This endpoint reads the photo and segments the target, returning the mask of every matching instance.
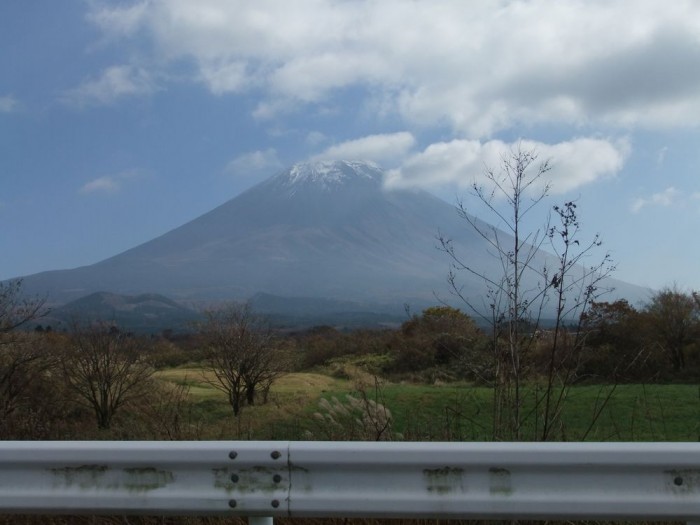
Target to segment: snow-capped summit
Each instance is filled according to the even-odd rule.
[[[341,182],[350,178],[364,178],[376,180],[381,180],[382,176],[382,170],[375,164],[369,161],[354,161],[340,160],[336,161],[328,160],[298,163],[292,166],[288,171],[288,179],[291,184],[307,181],[326,184],[337,183]]]
[[[288,188],[293,195],[302,186],[312,186],[322,190],[328,191],[338,187],[359,182],[368,183],[374,186],[381,185],[383,178],[383,172],[380,167],[370,161],[353,161],[343,160],[337,161],[323,160],[309,162],[297,163],[288,170],[278,175],[272,182]]]

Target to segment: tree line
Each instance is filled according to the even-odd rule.
[[[18,330],[42,311],[42,304],[19,301],[19,284],[0,285],[0,297],[4,297],[0,331],[0,434],[6,438],[63,438],[113,429],[115,418],[128,418],[137,413],[172,436],[183,436],[171,428],[181,422],[188,403],[187,390],[154,378],[155,371],[195,362],[207,384],[224,393],[235,418],[248,406],[267,403],[271,386],[285,372],[314,370],[343,377],[348,363],[387,380],[432,383],[453,381],[496,388],[500,364],[489,330],[459,309],[441,304],[409,317],[398,329],[341,331],[332,327],[318,327],[298,333],[281,333],[245,304],[235,304],[206,314],[206,320],[191,335],[138,337],[108,323],[75,324],[68,333]],[[559,333],[560,356],[554,367],[567,375],[566,384],[608,384],[696,380],[700,371],[700,306],[696,296],[673,287],[656,292],[645,305],[635,307],[623,300],[592,302],[578,325],[567,326]],[[521,355],[523,389],[547,386],[551,362],[552,329],[520,326],[521,344],[529,350]]]

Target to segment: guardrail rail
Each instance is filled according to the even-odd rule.
[[[218,441],[214,442],[28,442],[0,442],[0,513],[49,514],[233,515],[250,517],[254,523],[270,523],[272,517],[462,518],[467,519],[619,519],[700,521],[700,443],[506,443]]]

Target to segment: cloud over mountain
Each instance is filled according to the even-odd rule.
[[[370,160],[382,164],[393,164],[401,160],[413,147],[416,141],[412,134],[408,132],[396,132],[398,133],[371,135],[334,145],[328,148],[323,152],[313,156],[311,160],[325,160],[341,158],[357,158]]]
[[[468,187],[475,182],[480,184],[486,169],[493,169],[501,164],[503,158],[507,158],[511,152],[519,148],[536,152],[541,162],[548,161],[552,167],[548,177],[553,193],[563,193],[590,183],[600,178],[613,175],[622,169],[629,147],[626,141],[611,142],[607,140],[583,138],[554,144],[547,144],[524,139],[513,145],[495,140],[482,143],[476,140],[456,140],[432,144],[423,151],[412,155],[398,168],[391,170],[388,175],[388,184],[393,187],[418,186],[428,188],[450,183]]]

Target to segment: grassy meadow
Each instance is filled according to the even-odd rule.
[[[359,396],[358,383],[365,396],[385,406],[391,413],[393,434],[407,440],[488,440],[491,434],[492,418],[492,389],[466,384],[440,384],[432,385],[382,382],[376,385],[370,376],[360,374],[349,379],[332,377],[323,373],[289,373],[273,384],[268,403],[244,408],[238,418],[234,418],[224,394],[207,382],[207,373],[197,367],[180,367],[157,372],[159,380],[175,385],[187,385],[193,412],[192,419],[200,425],[198,439],[294,439],[323,438],[323,432],[319,432],[317,412],[323,412],[319,405],[321,399],[331,400],[335,398],[345,404],[347,395]],[[614,441],[696,441],[700,439],[700,388],[692,385],[598,385],[575,386],[568,390],[557,435],[563,440]],[[525,388],[525,410],[532,410],[532,399],[541,392],[536,384]],[[538,423],[533,415],[524,436],[534,436]]]

